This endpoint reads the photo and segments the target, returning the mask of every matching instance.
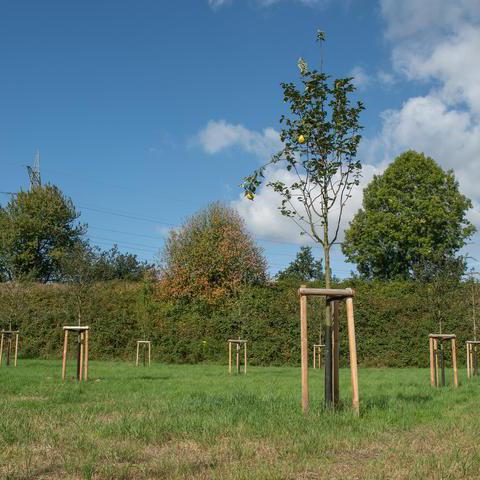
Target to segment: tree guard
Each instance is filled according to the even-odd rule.
[[[318,296],[325,297],[327,304],[332,312],[333,323],[332,326],[332,347],[331,358],[327,358],[327,351],[324,364],[326,372],[325,378],[331,378],[332,386],[325,384],[325,390],[329,389],[333,394],[333,407],[338,406],[339,398],[339,302],[345,300],[346,305],[347,325],[349,344],[350,365],[352,392],[352,406],[358,416],[359,412],[359,396],[357,358],[354,319],[353,300],[355,293],[352,289],[334,289],[306,288],[303,284],[298,291],[300,298],[301,336],[301,372],[302,394],[302,411],[307,412],[309,405],[308,376],[308,356],[307,301],[308,296]],[[330,369],[331,375],[328,375],[327,369]]]
[[[445,361],[445,348],[444,343],[448,341],[451,343],[451,351],[454,388],[458,387],[458,376],[456,356],[456,334],[429,334],[430,358],[430,372],[431,386],[435,387],[446,386]]]
[[[480,350],[480,341],[475,340],[471,341],[466,341],[467,361],[467,378],[469,379],[474,376],[478,376],[478,354]]]
[[[246,374],[247,372],[247,340],[235,339],[228,339],[229,357],[229,374],[233,373],[232,372],[232,346],[235,346],[236,354],[236,372],[240,374],[240,353],[241,347],[243,344],[244,355],[243,364],[244,362],[243,369],[243,373]]]
[[[63,326],[64,336],[64,341],[62,363],[62,381],[64,381],[66,377],[66,365],[68,345],[68,335],[70,331],[77,334],[77,378],[78,381],[88,381],[88,366],[89,354],[88,350],[89,342],[89,326]]]
[[[17,367],[18,349],[19,335],[19,331],[15,330],[2,330],[0,333],[0,367],[2,366],[3,358],[4,346],[6,343],[6,358],[5,365],[10,367],[10,362],[12,351],[14,341],[14,367]]]
[[[140,365],[139,364],[139,360],[140,346],[144,347],[143,348],[143,364],[145,367],[146,363],[146,355],[148,350],[148,364],[150,367],[151,361],[151,341],[142,340],[138,340],[137,342],[136,349],[136,366]]]

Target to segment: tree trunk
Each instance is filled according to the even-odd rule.
[[[333,403],[333,391],[332,387],[333,373],[332,350],[332,324],[331,307],[330,302],[327,301],[325,307],[325,360],[324,364],[325,378],[325,396],[324,394],[326,408],[331,408]],[[330,247],[328,243],[328,222],[324,226],[324,249],[325,271],[325,288],[330,288],[331,284],[330,267]]]

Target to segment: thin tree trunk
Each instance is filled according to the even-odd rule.
[[[325,407],[328,408],[332,407],[333,401],[332,379],[333,375],[332,350],[332,326],[331,307],[330,302],[327,301],[325,307],[325,360],[324,364],[325,366],[325,396],[324,394],[325,402]],[[325,276],[325,288],[330,288],[331,284],[330,269],[330,249],[328,235],[328,219],[326,219],[324,226],[324,244]]]

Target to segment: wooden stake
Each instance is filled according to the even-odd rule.
[[[354,320],[353,303],[352,297],[346,298],[347,324],[349,341],[350,363],[352,390],[352,405],[357,415],[359,415],[359,391],[358,380],[357,357],[356,344]]]
[[[151,364],[151,343],[149,340],[148,347],[148,363],[150,367]]]
[[[470,359],[471,351],[470,353],[471,347],[470,349],[470,344],[467,343],[466,345],[467,357],[467,379],[470,379]]]
[[[9,366],[10,364],[11,349],[12,345],[12,341],[11,334],[7,336],[7,349],[6,362],[6,366]]]
[[[302,396],[302,409],[304,413],[308,411],[309,403],[308,380],[308,347],[307,324],[307,295],[300,295],[300,306],[301,328],[301,374]]]
[[[434,344],[433,340],[430,336],[429,338],[430,358],[430,376],[431,386],[434,387],[435,385],[435,375],[434,360],[435,362],[434,355]]]
[[[248,373],[247,372],[247,344],[245,341],[244,346],[244,374]]]
[[[458,388],[458,374],[457,369],[456,350],[456,340],[454,337],[451,341],[452,355],[452,362],[454,378],[454,386]]]
[[[4,334],[2,331],[0,341],[0,366],[2,365],[3,357],[3,352],[4,338]]]
[[[240,373],[240,346],[237,342],[236,347],[236,368],[237,374]]]
[[[136,365],[138,368],[139,360],[139,352],[140,344],[137,340],[136,358]]]
[[[79,365],[80,363],[79,370],[79,381],[83,381],[83,373],[84,353],[84,336],[83,332],[79,332],[79,336],[80,344],[79,343],[80,348]]]
[[[85,332],[85,346],[84,365],[84,380],[88,382],[88,372],[89,352],[89,332],[87,329]]]
[[[64,330],[64,344],[62,362],[62,381],[64,381],[66,376],[66,361],[67,355],[68,335],[68,330]]]
[[[434,339],[434,345],[435,361],[436,385],[438,388],[439,384],[439,368],[438,349],[438,340],[436,339]]]
[[[15,347],[14,365],[14,367],[17,367],[18,353],[19,333],[16,334]]]
[[[228,344],[229,346],[229,374],[233,373],[232,372],[232,344],[229,340]]]

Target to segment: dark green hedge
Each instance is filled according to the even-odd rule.
[[[298,285],[286,284],[244,289],[236,299],[213,306],[200,303],[181,304],[161,300],[153,284],[116,282],[99,284],[82,293],[84,298],[82,310],[83,323],[91,326],[91,358],[106,358],[133,359],[136,340],[145,337],[153,341],[154,358],[166,362],[226,362],[227,339],[240,336],[249,340],[250,363],[260,365],[297,365],[299,361],[299,303],[296,291]],[[355,308],[357,343],[360,363],[365,366],[426,366],[428,361],[428,334],[438,330],[432,311],[431,299],[426,286],[410,282],[384,283],[351,281],[347,284],[356,289]],[[10,321],[21,330],[21,355],[27,357],[60,357],[63,326],[77,323],[76,297],[72,288],[62,285],[34,285],[16,286],[0,285],[0,328],[8,327]],[[472,336],[470,293],[470,285],[461,285],[443,298],[440,304],[446,320],[443,332],[457,333],[460,349],[459,358],[461,364],[464,359],[464,341]],[[309,322],[310,344],[317,343],[323,308],[319,299],[309,302]],[[343,354],[347,354],[347,342],[343,320],[341,334]]]

